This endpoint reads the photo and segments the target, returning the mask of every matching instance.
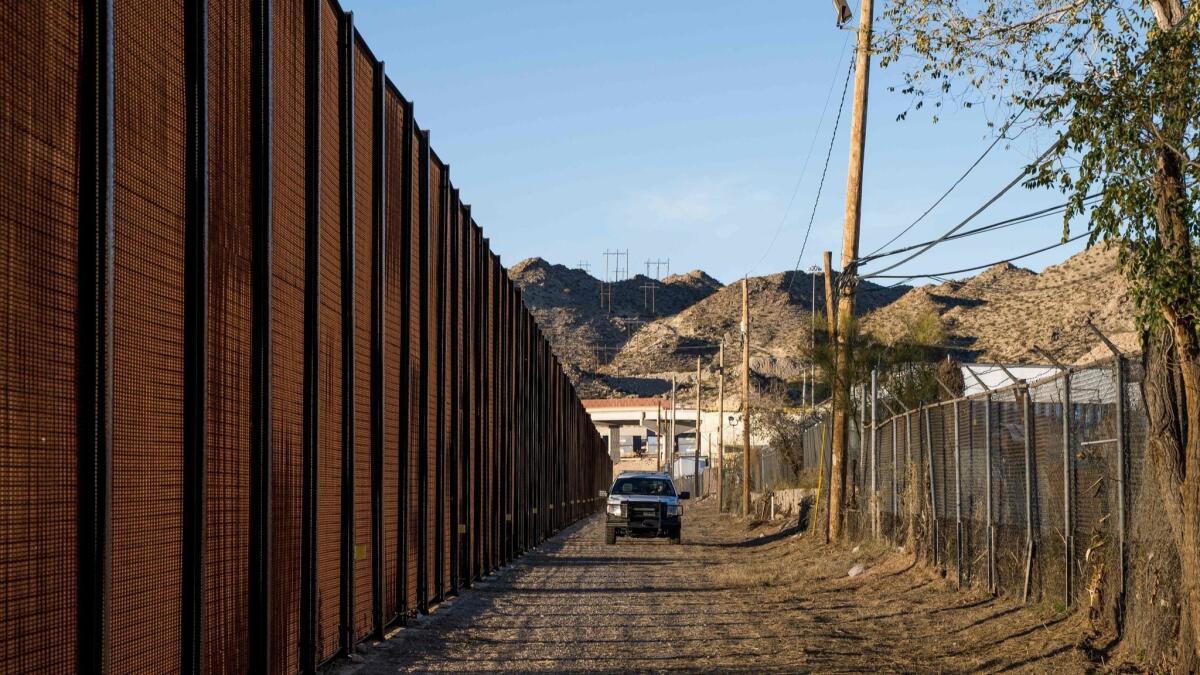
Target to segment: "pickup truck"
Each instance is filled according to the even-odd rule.
[[[616,478],[608,491],[602,491],[601,496],[607,497],[606,512],[605,544],[615,544],[618,536],[645,538],[669,538],[672,544],[679,544],[681,540],[681,501],[689,498],[689,492],[677,492],[669,474],[656,472],[623,472]]]

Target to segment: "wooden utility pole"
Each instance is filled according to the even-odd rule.
[[[701,357],[698,356],[696,360],[696,423],[694,457],[693,495],[698,498],[701,492],[700,475],[701,404],[701,388],[702,382],[701,361]]]
[[[743,428],[742,469],[743,474],[741,507],[743,516],[748,516],[750,512],[750,381],[749,361],[751,329],[748,296],[748,280],[744,278],[742,290],[743,376],[742,400]]]
[[[724,510],[723,469],[724,411],[723,388],[724,384],[723,355],[723,340],[720,345],[718,368],[718,441],[716,473],[718,506],[719,512]]]
[[[830,349],[831,363],[836,362],[837,340],[837,306],[834,301],[834,287],[832,271],[832,254],[829,250],[823,253],[825,293],[825,314],[828,344]],[[830,370],[830,411],[831,415],[835,412],[839,404],[835,395],[838,390],[836,382],[837,373]],[[827,446],[832,451],[832,434],[833,426],[832,421],[829,426],[830,434],[828,438],[823,437],[821,449],[821,478],[824,479],[824,470]],[[823,517],[825,521],[821,523],[824,543],[828,543],[830,533],[829,518],[831,509],[824,509]],[[818,511],[822,509],[823,504],[817,504]],[[829,491],[829,485],[825,485],[825,489]]]
[[[863,167],[864,158],[873,12],[873,0],[861,0],[855,68],[855,93],[851,124],[851,133],[842,258],[838,313],[840,323],[844,324],[837,334],[837,349],[835,355],[835,406],[833,416],[834,435],[831,455],[830,508],[830,538],[835,541],[841,540],[841,513],[845,491],[845,458],[848,434],[847,402],[849,398],[849,369],[851,346],[850,323],[854,318],[856,261],[859,253]]]

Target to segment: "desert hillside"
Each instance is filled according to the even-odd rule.
[[[972,278],[912,289],[895,302],[869,313],[864,320],[864,330],[883,340],[892,339],[920,314],[931,311],[941,316],[947,347],[963,361],[1042,362],[1046,360],[1030,351],[1033,344],[1047,350],[1062,362],[1077,362],[1094,350],[1099,342],[1086,325],[1090,315],[1097,326],[1124,349],[1134,348],[1133,306],[1127,288],[1117,268],[1116,249],[1095,247],[1037,273],[1008,264],[994,266]]]
[[[641,325],[686,309],[720,289],[721,283],[699,270],[683,274],[671,275],[656,283],[652,299],[646,287],[654,281],[640,274],[630,279],[611,284],[611,308],[601,304],[601,281],[582,270],[549,263],[538,256],[521,261],[509,269],[509,276],[522,292],[524,301],[562,360],[569,366],[574,379],[612,357]]]
[[[613,311],[600,304],[600,281],[583,271],[532,258],[516,264],[509,272],[584,398],[658,395],[669,391],[672,374],[677,378],[681,400],[692,400],[697,355],[704,360],[705,400],[715,398],[715,363],[719,343],[726,343],[727,373],[736,368],[740,358],[741,282],[725,286],[700,270],[668,277],[658,284],[652,313],[643,287],[652,281],[642,275],[612,285]],[[1104,356],[1086,323],[1088,317],[1123,349],[1136,349],[1131,299],[1117,268],[1115,251],[1097,247],[1037,273],[1008,264],[994,266],[974,277],[935,285],[889,288],[866,282],[860,284],[857,308],[865,332],[887,343],[906,333],[912,322],[936,314],[945,338],[944,347],[961,361],[1045,362],[1030,349],[1036,344],[1066,363]],[[812,297],[813,279],[806,273],[788,273],[749,278],[753,330],[751,364],[755,390],[784,401],[795,396],[795,383],[806,367],[813,306],[819,319],[824,311],[823,278],[816,279],[816,298]],[[738,384],[730,380],[726,400],[736,405]]]

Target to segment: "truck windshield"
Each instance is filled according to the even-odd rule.
[[[614,484],[610,493],[615,495],[676,496],[671,481],[663,479],[643,477],[629,477],[627,478],[619,478]]]

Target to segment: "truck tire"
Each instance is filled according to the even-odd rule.
[[[671,532],[670,539],[670,543],[673,545],[677,545],[681,544],[681,529],[676,529]]]
[[[605,533],[605,543],[608,545],[612,545],[616,543],[617,534],[615,528],[606,528]]]

